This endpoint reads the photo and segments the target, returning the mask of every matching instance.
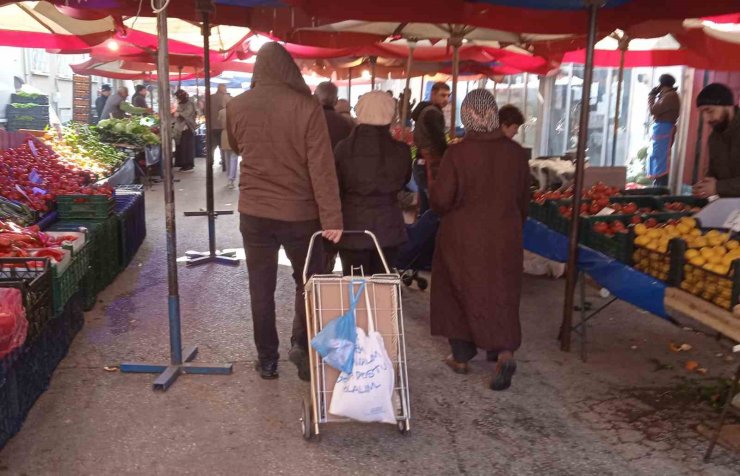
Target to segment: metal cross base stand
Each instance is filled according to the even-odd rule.
[[[232,373],[233,364],[204,364],[192,363],[198,352],[197,346],[193,346],[183,352],[183,363],[179,364],[125,363],[120,364],[120,371],[124,373],[159,373],[153,384],[153,389],[156,390],[166,391],[177,379],[182,374],[219,375],[228,375]]]
[[[220,215],[231,215],[235,212],[228,210],[223,210],[219,211],[212,211],[184,212],[185,217],[200,216],[207,216],[209,223],[209,252],[203,252],[189,251],[185,254],[187,258],[186,267],[194,267],[210,263],[214,263],[234,266],[238,266],[240,262],[234,251],[225,252],[216,250],[215,243],[215,219]]]

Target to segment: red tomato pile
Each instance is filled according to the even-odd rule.
[[[603,234],[611,237],[619,233],[628,233],[630,227],[639,224],[643,224],[648,228],[656,228],[665,226],[678,224],[678,221],[673,219],[661,224],[654,218],[648,218],[644,220],[638,215],[631,217],[629,226],[618,220],[610,222],[597,222],[592,225],[592,230],[597,233]]]
[[[66,164],[56,153],[39,142],[35,141],[35,153],[27,143],[16,148],[4,150],[0,156],[0,195],[8,199],[25,204],[37,211],[48,211],[48,202],[55,200],[56,196],[66,194],[112,195],[113,191],[108,185],[96,186],[92,184],[96,178],[92,173]],[[41,179],[40,183],[34,183],[31,178],[34,169]],[[46,191],[42,194],[34,191],[35,188]]]
[[[665,209],[670,211],[681,212],[687,211],[695,213],[701,210],[701,207],[694,206],[680,202],[671,202],[665,204]]]

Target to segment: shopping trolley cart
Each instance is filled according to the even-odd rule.
[[[350,283],[365,284],[366,299],[361,299],[356,308],[356,325],[368,331],[368,314],[372,319],[378,332],[382,335],[386,349],[394,367],[395,378],[393,400],[398,430],[403,434],[410,432],[410,405],[400,283],[400,275],[392,274],[375,235],[368,231],[347,232],[343,234],[364,234],[372,238],[387,273],[368,276],[315,275],[308,279],[309,262],[315,242],[321,233],[314,234],[310,242],[303,274],[308,338],[309,342],[332,320],[342,315],[350,309]],[[330,415],[329,410],[334,386],[340,374],[338,370],[324,363],[320,356],[313,348],[309,348],[310,377],[310,396],[303,399],[301,423],[303,437],[307,440],[320,433],[320,424],[351,421],[349,419]]]

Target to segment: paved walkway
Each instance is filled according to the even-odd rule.
[[[696,398],[697,386],[710,386],[716,377],[729,375],[733,365],[724,361],[730,345],[701,334],[679,328],[624,304],[613,305],[591,328],[590,361],[582,364],[577,355],[561,353],[555,340],[562,308],[562,281],[526,278],[522,306],[524,345],[518,354],[519,372],[510,391],[495,394],[484,387],[491,370],[485,361],[475,361],[471,376],[453,375],[441,362],[448,351],[443,341],[428,336],[428,294],[409,289],[404,298],[412,404],[413,432],[404,438],[391,426],[348,424],[325,426],[321,442],[303,442],[299,428],[300,403],[307,386],[298,380],[291,363],[281,362],[281,379],[262,382],[252,369],[254,358],[245,268],[209,267],[180,270],[184,343],[200,345],[200,362],[235,362],[233,376],[184,376],[165,394],[151,391],[152,376],[109,373],[102,368],[126,360],[166,361],[168,354],[162,185],[147,193],[149,237],[133,263],[103,295],[53,378],[49,391],[37,402],[20,433],[0,452],[0,475],[202,474],[225,475],[319,474],[520,475],[740,474],[740,458],[719,447],[711,464],[700,462],[707,442],[693,430],[699,422],[716,420],[716,413]],[[183,218],[181,212],[204,206],[203,162],[198,160],[198,173],[182,176],[177,188],[179,251],[206,248],[206,230],[203,218]],[[279,278],[278,315],[285,359],[292,312],[290,268],[282,265]],[[218,219],[219,244],[226,248],[241,247],[236,216]],[[225,190],[225,178],[219,172],[216,201],[218,208],[235,208],[238,192]],[[710,370],[706,377],[686,374],[682,365],[691,358]],[[669,342],[689,343],[695,348],[690,354],[670,352]]]

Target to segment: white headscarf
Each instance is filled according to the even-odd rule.
[[[388,93],[381,91],[373,91],[361,96],[355,108],[358,123],[363,124],[377,126],[389,125],[392,123],[396,113],[396,104],[394,99]]]

